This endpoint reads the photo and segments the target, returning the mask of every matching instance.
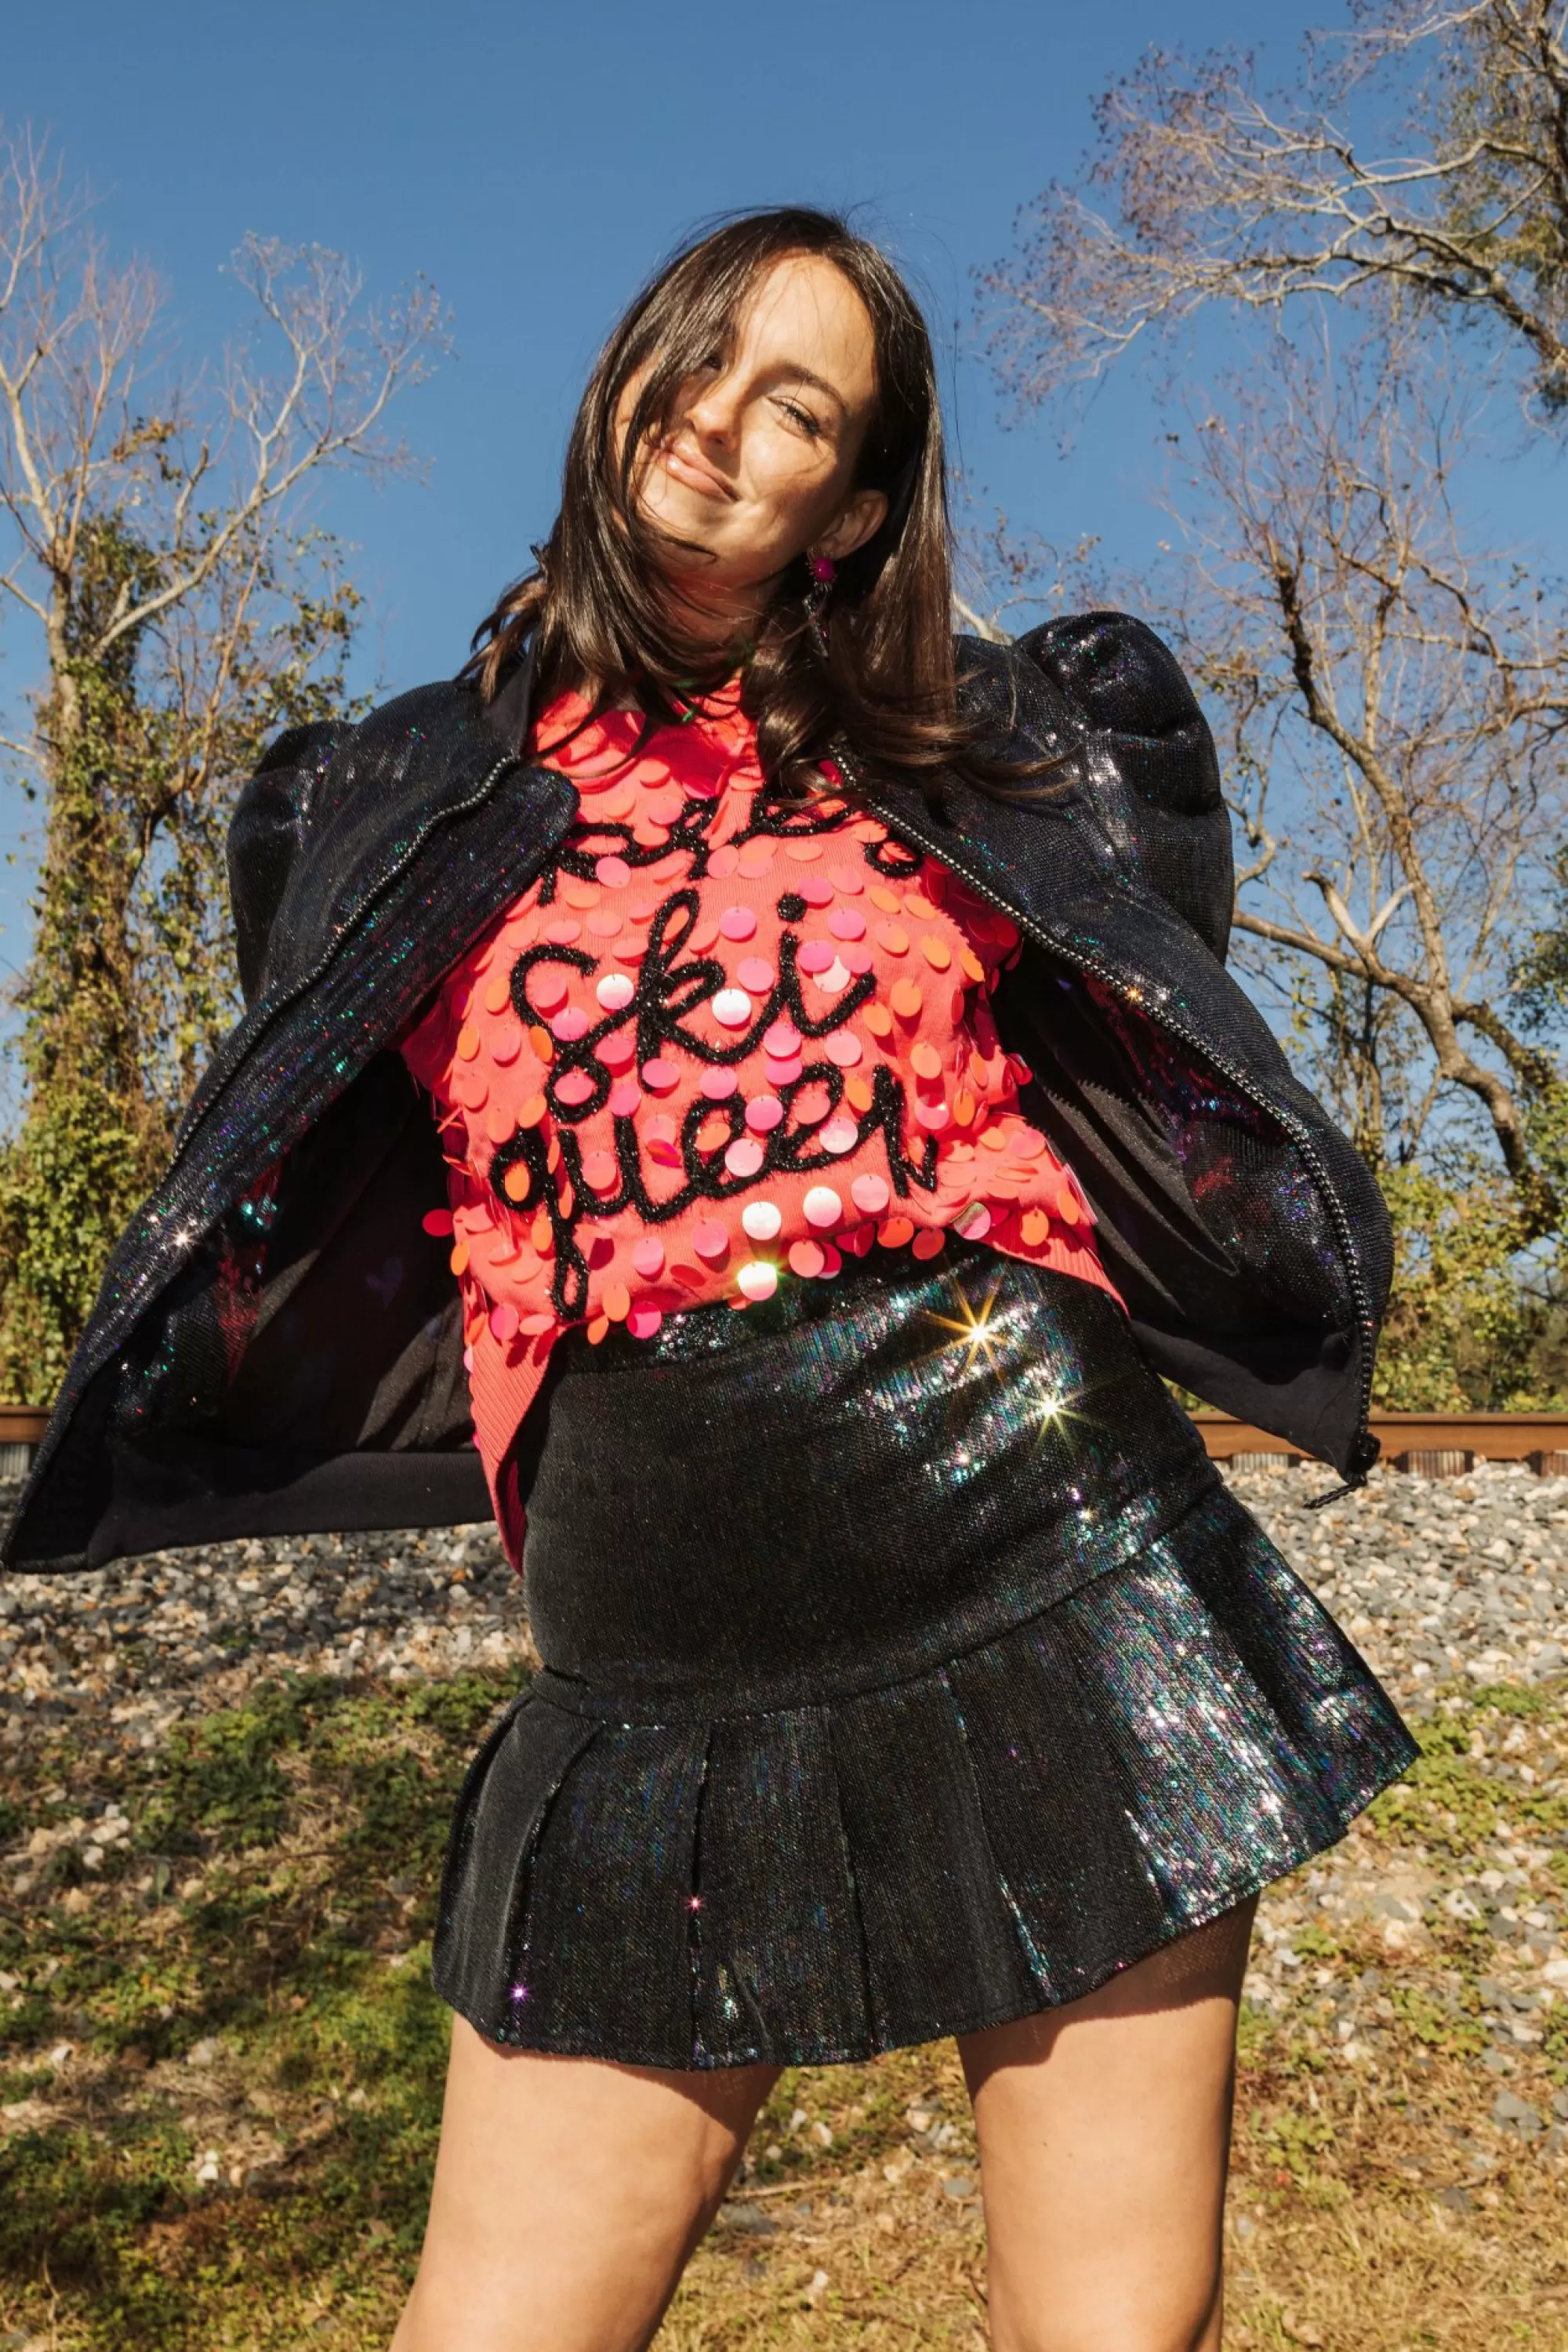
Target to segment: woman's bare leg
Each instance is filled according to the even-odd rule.
[[[1121,1973],[1095,1993],[1063,2008],[959,2040],[974,2108],[989,2246],[990,2314],[994,2352],[1215,2352],[1221,2341],[1221,2232],[1233,2088],[1236,2020],[1255,1904],[1249,1903]]]
[[[712,2219],[777,2071],[762,2066],[699,2072],[671,2071],[498,2049],[456,2019],[430,2216],[417,2278],[394,2341],[393,2352],[637,2352],[650,2341],[689,2257]]]

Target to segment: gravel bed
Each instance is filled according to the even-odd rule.
[[[395,1683],[475,1670],[521,1676],[532,1662],[519,1580],[504,1560],[493,1524],[439,1529],[282,1538],[167,1551],[79,1576],[0,1576],[0,1750],[20,1747],[29,1722],[100,1709],[105,1742],[153,1748],[172,1721],[235,1703],[254,1681],[280,1674],[383,1676]]]
[[[106,1736],[151,1748],[178,1715],[229,1703],[256,1677],[282,1671],[407,1679],[476,1668],[521,1676],[531,1660],[519,1584],[489,1523],[444,1529],[278,1538],[162,1553],[79,1577],[0,1577],[0,1745],[19,1746],[29,1717],[101,1708]],[[1317,1511],[1306,1507],[1326,1481],[1321,1467],[1237,1467],[1230,1483],[1403,1701],[1419,1714],[1425,1687],[1551,1679],[1568,1664],[1568,1481],[1500,1464],[1449,1481],[1380,1470],[1367,1491]]]
[[[1568,1665],[1568,1477],[1538,1477],[1524,1465],[1496,1463],[1448,1480],[1379,1469],[1365,1491],[1316,1511],[1307,1507],[1326,1486],[1322,1466],[1237,1469],[1229,1483],[1402,1701],[1419,1711],[1424,1687],[1466,1680],[1477,1685],[1551,1680]]]

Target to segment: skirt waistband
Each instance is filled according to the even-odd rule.
[[[539,1404],[542,1420],[523,1562],[531,1622],[556,1703],[594,1716],[693,1717],[762,1711],[894,1683],[991,1639],[1140,1551],[1176,1524],[1216,1483],[1195,1431],[1143,1360],[1119,1305],[1094,1285],[973,1248],[938,1267],[907,1263],[845,1287],[803,1284],[776,1316],[704,1307],[617,1361],[605,1350],[566,1352]]]

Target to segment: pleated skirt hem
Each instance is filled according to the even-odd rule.
[[[620,2044],[607,2051],[595,2032],[574,2037],[568,2031],[545,2039],[530,2033],[510,2018],[499,2029],[486,2005],[472,2010],[444,1981],[438,1965],[431,1972],[437,1996],[495,2046],[667,2070],[699,2072],[757,2063],[783,2067],[864,2064],[892,2051],[984,2032],[1051,2011],[1097,1990],[1131,1967],[1218,1919],[1327,1848],[1320,1846],[1303,1852],[1297,1860],[1215,1893],[1212,1905],[1179,1920],[1167,1919],[1149,1941],[1087,1972],[1070,1994],[1053,1996],[1041,1986],[990,2012],[953,2012],[930,2030],[845,2046],[796,2038],[789,2042],[714,2053],[695,2045],[683,2059]]]
[[[905,1681],[820,1704],[701,1720],[648,1720],[584,1706],[525,1693],[470,1768],[454,1819],[434,1962],[436,1990],[497,2044],[665,2068],[837,2063],[1001,2024],[1082,1998],[1124,1969],[1209,1922],[1327,1848],[1418,1752],[1375,1676],[1241,1507],[1218,1486],[1163,1538],[994,1640]]]

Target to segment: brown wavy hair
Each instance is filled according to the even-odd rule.
[[[889,510],[876,536],[840,564],[825,608],[814,616],[805,557],[785,567],[741,658],[742,708],[755,723],[763,772],[785,789],[805,793],[821,782],[816,762],[837,743],[875,770],[938,790],[942,770],[954,770],[992,789],[1016,784],[1055,762],[1006,764],[984,754],[979,726],[959,715],[951,613],[952,551],[938,387],[930,338],[919,308],[889,259],[833,213],[787,206],[739,215],[680,249],[638,294],[608,339],[591,373],[569,440],[559,514],[529,573],[510,588],[476,633],[468,668],[487,698],[536,636],[536,709],[566,687],[590,694],[596,710],[624,701],[668,719],[693,692],[734,672],[735,652],[700,654],[682,636],[658,568],[659,534],[638,511],[637,481],[641,453],[669,427],[679,390],[714,352],[731,347],[741,310],[761,274],[780,258],[812,254],[833,263],[861,298],[873,327],[877,394],[853,484],[884,492]],[[628,382],[647,369],[618,446],[615,421]]]

